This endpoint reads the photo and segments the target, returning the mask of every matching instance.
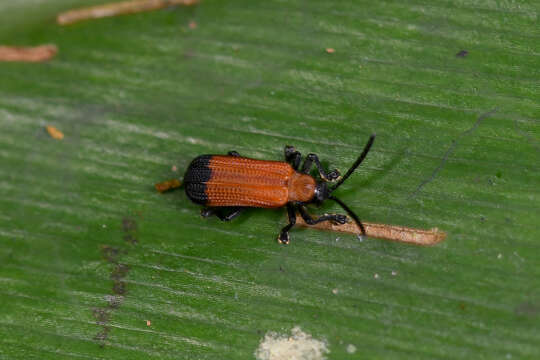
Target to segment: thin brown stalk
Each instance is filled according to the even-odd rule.
[[[156,183],[155,186],[156,190],[162,193],[171,190],[175,189],[181,186],[181,182],[177,179],[173,179],[159,183]]]
[[[447,234],[435,228],[428,230],[418,229],[400,226],[363,222],[366,232],[366,236],[381,239],[417,245],[427,246],[434,245],[445,239]],[[298,215],[295,224],[302,226],[325,230],[355,234],[360,235],[361,233],[357,225],[353,222],[341,225],[333,224],[329,222],[324,222],[314,225],[309,225]]]
[[[188,6],[197,4],[200,0],[134,0],[132,1],[128,1],[111,3],[90,7],[72,10],[61,13],[57,16],[57,23],[61,25],[66,25],[86,20],[107,17],[157,10],[163,8],[171,6],[182,5]]]
[[[369,237],[393,241],[410,244],[425,246],[429,246],[434,245],[442,241],[446,238],[446,233],[440,231],[436,228],[428,230],[418,229],[400,226],[363,222],[366,233],[365,235]],[[300,216],[296,216],[296,224],[300,226],[313,228],[321,230],[326,230],[361,235],[361,232],[356,223],[351,222],[341,225],[332,223],[328,221],[319,223],[314,225],[308,225]],[[171,190],[175,189],[181,186],[181,182],[176,179],[170,180],[155,184],[156,190],[162,193]]]
[[[9,62],[43,62],[48,60],[54,57],[58,51],[56,46],[48,44],[34,47],[20,47],[4,46],[0,46],[0,61]]]

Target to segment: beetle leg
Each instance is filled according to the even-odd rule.
[[[313,165],[315,165],[319,173],[321,178],[325,181],[333,181],[337,180],[340,176],[340,172],[336,169],[327,173],[322,167],[319,160],[318,155],[311,153],[306,156],[302,169],[301,173],[309,174]]]
[[[217,208],[205,208],[201,210],[201,216],[206,217],[210,217],[208,216],[214,215],[220,219],[222,221],[230,221],[239,215],[244,209],[245,208],[240,207],[236,207],[234,208],[228,208],[231,210],[227,213],[225,213],[216,209]]]
[[[338,214],[333,214],[325,215],[321,216],[316,219],[315,219],[310,215],[308,213],[305,207],[303,206],[299,206],[298,208],[301,215],[303,219],[307,224],[312,225],[322,222],[327,221],[331,221],[337,224],[345,224],[347,221],[347,216]]]
[[[301,153],[295,150],[296,149],[292,146],[287,145],[286,147],[285,145],[284,153],[286,162],[290,163],[292,166],[294,170],[298,170],[301,160]]]
[[[296,222],[296,218],[295,207],[291,204],[286,204],[287,208],[289,221],[289,224],[282,228],[278,237],[278,242],[285,245],[289,244],[290,239],[289,236],[289,230],[294,226]]]
[[[210,216],[214,215],[214,210],[211,208],[202,208],[200,214],[201,216],[207,218],[205,217],[210,217]]]
[[[234,151],[229,151],[228,154],[230,156],[239,157],[241,156],[238,152],[233,150]]]

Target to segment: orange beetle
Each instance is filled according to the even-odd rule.
[[[296,224],[296,208],[306,223],[311,225],[328,220],[343,225],[347,220],[347,216],[335,214],[321,216],[314,220],[308,213],[304,205],[311,203],[320,203],[327,199],[335,200],[355,221],[364,235],[365,229],[355,213],[339,199],[331,195],[355,170],[366,157],[374,141],[375,135],[372,135],[361,154],[345,175],[342,178],[336,169],[325,173],[316,154],[308,154],[300,171],[301,154],[291,146],[285,146],[285,156],[286,162],[258,160],[242,157],[236,151],[231,151],[227,156],[217,155],[201,155],[193,160],[185,173],[183,182],[187,196],[194,202],[206,206],[200,213],[204,217],[215,215],[223,221],[230,221],[247,207],[270,208],[287,207],[289,220],[289,224],[282,228],[278,237],[279,243],[289,244],[289,230]],[[319,182],[309,174],[313,164],[317,167],[320,177]],[[334,183],[329,187],[328,182]]]

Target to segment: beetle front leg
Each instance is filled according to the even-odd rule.
[[[278,242],[285,245],[289,244],[290,239],[289,236],[289,230],[294,226],[296,222],[296,218],[295,207],[291,204],[286,204],[287,208],[289,221],[289,224],[282,228],[278,237]]]
[[[232,150],[234,151],[229,151],[228,154],[229,156],[240,157],[242,156],[238,153],[239,152]]]
[[[345,224],[347,221],[347,216],[338,214],[333,214],[325,215],[321,216],[316,219],[313,218],[307,211],[304,206],[300,206],[298,207],[300,214],[305,222],[310,225],[314,225],[321,222],[327,221],[331,221],[337,224]]]
[[[340,172],[336,169],[327,173],[322,167],[319,160],[318,155],[311,153],[306,156],[301,172],[305,174],[309,174],[313,165],[315,165],[319,173],[321,178],[325,181],[333,181],[337,180],[340,176]]]

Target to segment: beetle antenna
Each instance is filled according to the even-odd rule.
[[[328,199],[334,200],[336,202],[348,213],[348,215],[352,217],[361,231],[362,236],[365,236],[366,234],[365,228],[362,223],[359,219],[357,215],[345,204],[340,200],[337,198],[333,196],[329,196]]]
[[[330,188],[331,192],[335,190],[350,176],[363,161],[366,157],[371,147],[372,146],[376,135],[372,134],[370,137],[361,154],[355,162],[343,177],[334,185]]]

